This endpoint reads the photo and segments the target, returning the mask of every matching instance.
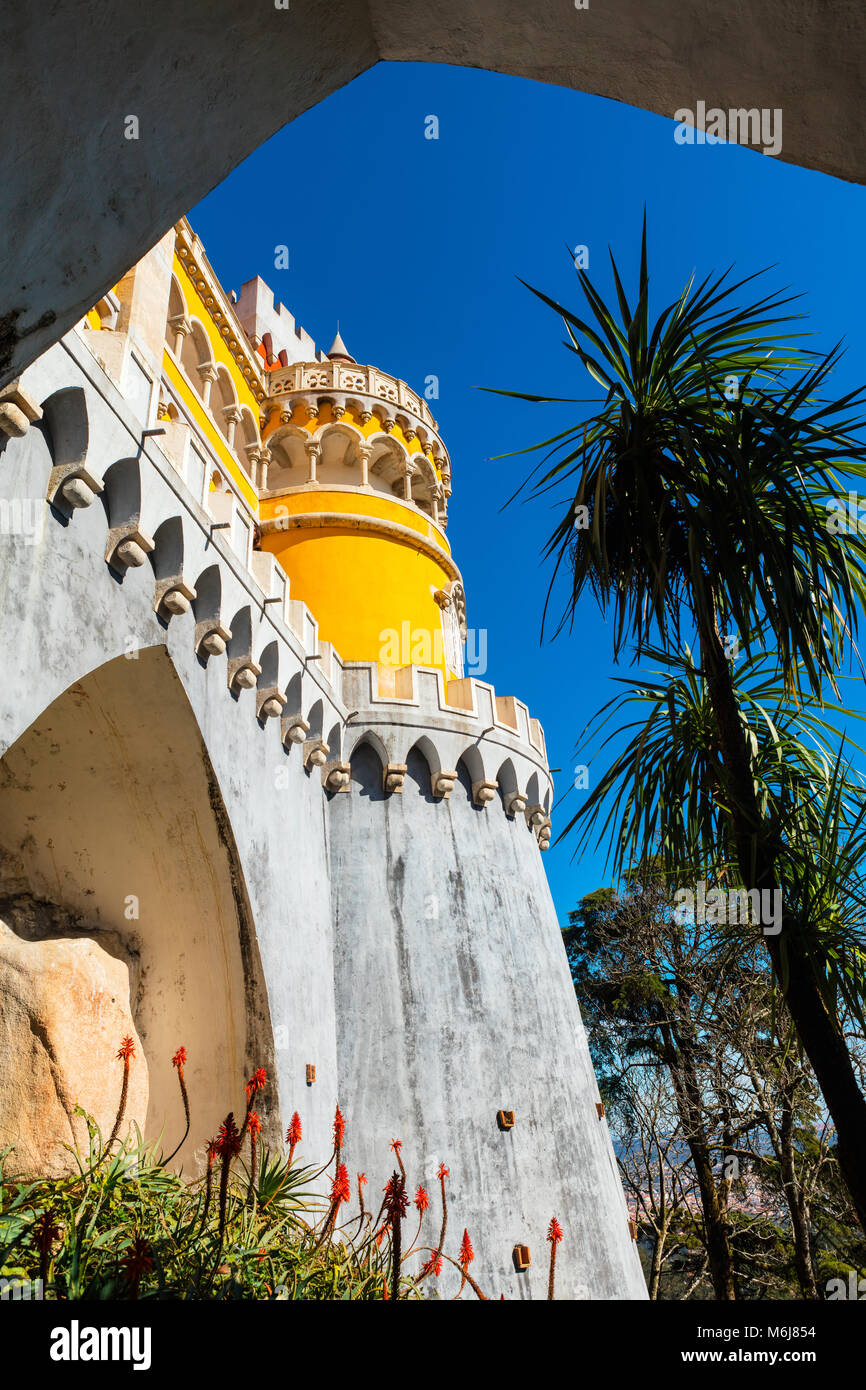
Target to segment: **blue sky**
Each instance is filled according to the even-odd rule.
[[[581,297],[568,248],[588,246],[590,277],[609,295],[608,245],[634,284],[644,203],[648,212],[651,288],[657,312],[675,297],[693,270],[700,276],[735,265],[739,276],[775,264],[767,285],[806,292],[802,304],[819,347],[844,338],[849,352],[836,377],[837,395],[866,379],[866,279],[863,267],[866,190],[737,147],[677,145],[672,121],[602,99],[496,74],[434,65],[380,64],[279,132],[189,214],[222,283],[232,289],[258,273],[325,350],[338,320],[349,351],[420,388],[431,373],[439,378],[440,398],[430,403],[453,461],[448,533],[466,586],[469,625],[487,629],[488,673],[499,694],[517,694],[543,722],[560,798],[570,787],[581,728],[614,691],[611,634],[588,597],[572,633],[540,646],[540,619],[549,576],[539,556],[556,514],[543,501],[501,509],[526,472],[526,458],[495,459],[565,429],[582,408],[500,400],[473,388],[493,386],[564,396],[588,396],[589,382],[564,346],[559,321],[516,280],[518,275],[577,311]],[[545,861],[561,920],[582,894],[608,881],[601,853],[576,860],[567,841],[547,852]],[[572,789],[554,820],[554,836],[578,803]],[[274,247],[289,246],[289,270],[274,270]],[[439,140],[425,139],[425,117],[438,117]]]

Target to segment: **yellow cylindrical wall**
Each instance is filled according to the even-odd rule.
[[[265,530],[261,546],[276,556],[289,577],[291,598],[305,602],[318,620],[320,636],[334,645],[344,660],[375,661],[386,667],[413,665],[434,666],[453,676],[446,666],[441,609],[434,596],[456,577],[440,532],[412,510],[371,494],[312,490],[261,500],[261,520],[302,515],[313,524]],[[416,532],[417,539],[380,533],[380,523]]]

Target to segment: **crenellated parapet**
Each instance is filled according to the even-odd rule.
[[[549,846],[553,780],[548,767],[543,729],[522,701],[510,696],[498,697],[492,685],[471,677],[445,682],[439,669],[412,666],[390,670],[374,663],[345,663],[342,673],[342,693],[347,706],[357,707],[346,728],[347,754],[364,742],[373,742],[383,762],[383,789],[386,794],[400,792],[409,753],[416,748],[428,763],[433,799],[449,799],[458,777],[458,766],[462,761],[471,782],[473,804],[482,809],[501,807],[507,817],[525,819],[535,833],[542,850]]]
[[[202,669],[224,664],[226,698],[235,701],[234,717],[256,719],[265,738],[273,728],[289,754],[295,747],[308,777],[319,780],[324,794],[352,793],[351,758],[362,741],[373,745],[382,760],[383,794],[402,795],[409,753],[415,748],[428,763],[432,800],[447,800],[456,786],[461,762],[467,771],[474,806],[530,825],[542,850],[548,847],[553,789],[541,726],[519,699],[498,696],[490,684],[470,677],[446,681],[440,668],[344,661],[332,645],[320,637],[316,618],[306,604],[292,597],[289,580],[273,554],[253,549],[240,504],[231,493],[215,492],[206,511],[189,491],[153,431],[144,431],[122,395],[76,334],[72,334],[31,368],[15,390],[26,393],[31,417],[47,421],[52,463],[41,481],[45,526],[80,527],[82,516],[93,509],[105,520],[93,542],[92,565],[106,565],[115,579],[110,601],[123,608],[132,585],[138,603],[141,585],[148,586],[150,607],[163,629],[180,624]]]

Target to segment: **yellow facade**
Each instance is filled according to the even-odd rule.
[[[320,637],[333,645],[344,660],[380,662],[384,690],[389,684],[388,670],[413,665],[436,666],[447,680],[463,674],[455,653],[454,614],[450,592],[460,581],[437,509],[450,491],[450,470],[427,406],[407,386],[374,369],[357,365],[338,337],[330,354],[309,362],[278,361],[260,333],[248,337],[229,298],[217,281],[199,242],[184,221],[176,230],[162,364],[164,390],[159,419],[172,422],[180,412],[219,463],[222,491],[227,479],[257,532],[256,545],[274,555],[288,577],[290,598],[305,603],[318,622]],[[317,479],[314,462],[306,469],[305,461],[323,449],[329,432],[345,440],[345,460],[355,472],[330,462],[327,482]],[[267,482],[271,446],[289,441],[296,451]],[[351,387],[335,395],[306,389],[305,381]],[[96,308],[86,316],[89,327],[100,328],[101,316]],[[372,475],[357,472],[361,452]]]

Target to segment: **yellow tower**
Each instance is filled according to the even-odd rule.
[[[358,365],[338,333],[325,361],[276,364],[269,372],[262,435],[267,460],[260,475],[259,512],[262,548],[274,554],[289,577],[292,598],[306,602],[318,619],[320,633],[348,661],[379,661],[382,689],[397,668],[413,665],[437,666],[448,681],[463,676],[462,643],[466,636],[463,586],[445,533],[451,464],[426,401],[402,382],[371,366]]]

